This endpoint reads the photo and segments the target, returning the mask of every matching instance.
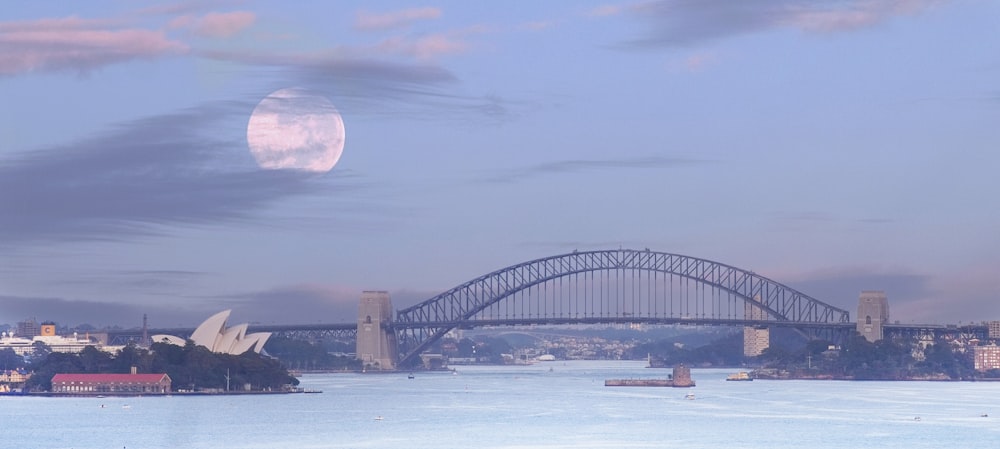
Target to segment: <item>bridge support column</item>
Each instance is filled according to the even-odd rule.
[[[360,299],[356,345],[356,353],[366,369],[385,370],[394,370],[398,354],[396,337],[392,328],[393,310],[388,292],[384,291],[363,291]]]
[[[874,342],[883,339],[883,325],[888,323],[889,317],[888,299],[884,291],[862,291],[859,298],[857,320],[857,331],[869,341]]]

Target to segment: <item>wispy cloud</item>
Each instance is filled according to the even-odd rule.
[[[205,37],[222,38],[230,37],[249,27],[255,22],[256,18],[255,13],[244,11],[235,11],[237,12],[219,13],[209,13],[198,19],[193,26],[193,31],[196,35]]]
[[[690,72],[698,72],[700,71],[716,60],[715,55],[707,53],[697,53],[686,58],[683,63],[685,69]]]
[[[458,93],[458,80],[453,73],[436,64],[426,63],[401,63],[353,56],[350,49],[328,53],[295,54],[262,52],[250,49],[238,51],[203,51],[198,54],[203,57],[265,67],[281,72],[287,85],[299,85],[328,94],[340,110],[367,116],[406,116],[416,119],[432,119],[443,118],[462,120],[504,120],[513,114],[511,102],[495,96],[477,96]]]
[[[469,49],[469,44],[463,40],[446,34],[433,34],[415,38],[395,37],[384,40],[373,47],[373,50],[383,54],[399,54],[422,60],[429,60],[441,55],[461,53]]]
[[[539,31],[549,29],[555,27],[558,23],[555,21],[550,21],[536,21],[526,22],[522,24],[518,27],[520,29],[534,31]]]
[[[622,13],[626,8],[620,5],[608,4],[604,5],[601,5],[590,10],[586,14],[592,17],[605,17],[618,15]]]
[[[366,11],[358,11],[357,18],[355,24],[355,29],[368,31],[375,30],[384,30],[405,27],[417,21],[441,18],[442,12],[439,8],[431,7],[421,7],[381,13],[373,13]]]
[[[176,294],[178,288],[188,288],[209,276],[207,272],[184,270],[100,270],[83,274],[79,274],[69,279],[51,281],[55,284],[82,287],[94,286],[105,289],[113,289],[120,292],[135,292],[147,295],[161,295]]]
[[[492,176],[486,177],[481,181],[493,183],[504,183],[515,182],[546,175],[574,173],[590,171],[621,169],[652,169],[698,165],[710,162],[705,160],[656,156],[639,158],[594,160],[569,160],[549,162],[527,167],[514,169]]]
[[[132,121],[96,137],[58,147],[24,153],[0,165],[0,246],[22,245],[34,242],[90,240],[122,240],[144,235],[165,233],[168,226],[197,226],[228,222],[251,221],[257,211],[280,199],[321,189],[321,180],[295,172],[258,170],[248,161],[244,139],[227,140],[212,136],[233,116],[242,117],[253,106],[231,103],[208,105],[174,114]]]
[[[897,16],[919,13],[942,0],[844,0],[835,2],[808,0],[768,0],[746,1],[711,0],[660,0],[644,3],[637,3],[621,9],[608,8],[607,13],[624,11],[649,24],[646,35],[631,42],[634,46],[681,46],[692,45],[728,37],[762,31],[773,28],[793,28],[808,32],[832,32],[847,31],[875,25]]]
[[[66,17],[66,18],[11,22],[0,22],[0,75],[13,75],[35,72],[58,71],[73,71],[84,73],[103,66],[139,59],[151,59],[171,55],[186,54],[189,50],[189,45],[169,38],[161,31],[135,28],[123,28],[113,21]]]

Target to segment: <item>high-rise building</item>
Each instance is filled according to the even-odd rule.
[[[889,321],[889,310],[887,297],[884,291],[862,291],[859,297],[857,320],[857,331],[870,342],[874,342],[883,339],[883,325]]]
[[[26,338],[30,338],[41,335],[41,327],[34,318],[29,318],[22,322],[18,322],[15,334],[19,337]]]
[[[1000,321],[987,321],[988,334],[988,338],[993,339],[1000,339]]]
[[[1000,369],[1000,346],[992,345],[985,346],[973,346],[974,364],[974,369],[978,371],[985,371],[993,369]]]
[[[765,349],[769,348],[769,330],[766,326],[757,325],[753,326],[745,326],[743,331],[744,335],[744,355],[748,357],[755,357],[761,355]],[[747,300],[744,304],[745,311],[744,316],[746,320],[753,320],[758,321],[766,319],[767,315],[766,311],[760,306],[761,300],[760,296],[756,295],[752,302]]]
[[[394,313],[388,292],[384,291],[364,291],[361,295],[356,343],[356,355],[366,367],[374,369],[389,370],[395,369],[395,359],[397,355],[396,340],[390,326]]]

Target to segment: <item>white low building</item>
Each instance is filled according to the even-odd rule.
[[[51,335],[44,335],[27,338],[15,336],[11,333],[5,332],[0,335],[0,350],[10,348],[17,354],[23,356],[33,354],[36,343],[44,343],[52,352],[73,353],[78,353],[88,346],[92,346],[100,350],[111,353],[115,353],[123,347],[121,346],[106,346],[87,337],[81,337],[75,333],[70,337]]]

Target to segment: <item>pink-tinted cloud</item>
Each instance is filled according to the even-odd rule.
[[[557,22],[551,21],[535,21],[522,24],[519,28],[532,31],[539,31],[551,28],[555,26]]]
[[[150,59],[170,55],[186,53],[189,49],[184,43],[169,39],[163,32],[133,28],[117,28],[112,21],[82,19],[67,16],[67,18],[14,22],[0,22],[0,75],[12,75],[34,72],[70,70],[84,72],[108,65],[125,62],[136,59]]]
[[[712,54],[700,53],[689,56],[685,59],[683,64],[686,70],[692,72],[697,72],[702,70],[707,65],[713,62],[715,58]]]
[[[935,1],[925,0],[900,0],[878,1],[866,0],[846,3],[842,5],[832,4],[825,6],[821,2],[818,7],[789,7],[790,14],[786,22],[790,25],[809,31],[829,32],[853,30],[873,25],[893,16],[918,13],[930,6]]]
[[[167,29],[175,29],[186,28],[190,27],[194,25],[196,21],[195,17],[191,15],[182,15],[174,18],[170,20],[167,24]]]
[[[617,15],[621,13],[623,9],[623,7],[619,5],[602,5],[588,11],[587,14],[592,17],[604,17]]]
[[[438,8],[430,7],[414,8],[378,14],[370,13],[366,11],[360,11],[355,24],[355,28],[361,30],[383,30],[404,27],[416,21],[421,20],[437,19],[442,15],[442,11]]]
[[[251,12],[241,11],[236,12],[222,13],[211,13],[207,14],[195,22],[193,32],[197,35],[205,37],[222,38],[230,37],[236,34],[250,26],[255,22],[256,18],[255,14]]]
[[[466,42],[462,41],[450,36],[441,34],[435,34],[421,37],[413,40],[399,37],[387,39],[379,43],[375,48],[378,52],[389,54],[397,54],[412,57],[423,60],[431,59],[440,55],[460,53],[466,51],[469,46]]]

